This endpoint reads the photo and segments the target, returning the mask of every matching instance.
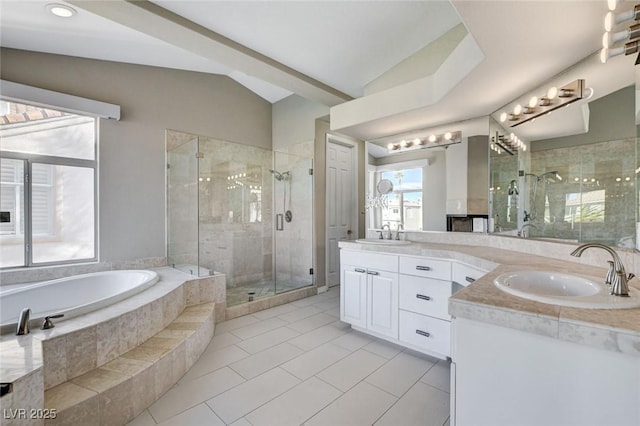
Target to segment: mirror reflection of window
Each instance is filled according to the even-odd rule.
[[[392,229],[397,229],[398,224],[402,224],[405,230],[422,230],[422,217],[423,195],[422,185],[423,179],[423,168],[412,168],[397,170],[379,172],[379,180],[388,179],[393,183],[393,191],[387,195],[387,207],[381,207],[381,214],[382,224],[389,224]]]

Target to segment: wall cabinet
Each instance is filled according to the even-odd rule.
[[[341,320],[352,325],[356,329],[427,354],[444,359],[450,356],[450,324],[451,318],[448,313],[448,299],[455,291],[483,275],[486,271],[451,260],[418,256],[397,255],[367,251],[358,251],[341,249]]]

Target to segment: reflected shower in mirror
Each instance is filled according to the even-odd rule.
[[[509,122],[500,123],[499,118],[504,108],[493,114],[492,127],[501,134],[519,133],[528,149],[509,153],[492,151],[490,160],[491,190],[491,214],[496,218],[496,231],[504,234],[532,238],[555,239],[574,242],[597,242],[623,248],[636,248],[637,184],[638,153],[636,136],[635,73],[633,62],[621,57],[603,65],[590,56],[553,79],[551,83],[561,86],[564,80],[583,78],[594,94],[590,99],[582,99],[550,114],[520,125],[509,126]],[[514,202],[517,206],[517,218],[513,216]]]

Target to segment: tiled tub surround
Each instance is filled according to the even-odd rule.
[[[155,269],[161,280],[151,288],[117,304],[65,321],[59,321],[54,329],[46,330],[34,330],[26,336],[3,335],[0,339],[0,382],[13,384],[13,391],[0,399],[3,409],[15,408],[38,409],[44,406],[43,391],[74,379],[112,361],[142,344],[168,327],[187,307],[210,303],[220,309],[215,309],[216,321],[224,320],[225,294],[225,275],[217,275],[195,279],[169,267]],[[20,424],[18,418],[15,424]]]
[[[491,271],[483,277],[451,297],[449,301],[449,313],[454,317],[464,318],[497,325],[561,340],[640,357],[640,308],[619,310],[583,309],[544,304],[513,296],[499,290],[493,284],[494,278],[500,274],[523,270],[550,270],[605,278],[605,265],[610,256],[603,251],[604,257],[596,250],[588,250],[580,259],[569,256],[575,245],[546,243],[481,235],[465,234],[456,238],[477,241],[507,240],[506,243],[529,243],[534,253],[544,253],[545,248],[549,248],[550,256],[556,254],[555,258],[496,248],[457,244],[414,242],[408,245],[396,246],[377,246],[341,241],[340,247],[358,250],[443,258],[456,260]],[[619,252],[629,271],[635,271],[637,254],[629,252]],[[640,283],[634,278],[629,285],[640,290]],[[455,233],[440,234],[434,233],[435,238],[446,238]],[[585,263],[571,262],[572,259],[595,263],[598,267]],[[544,247],[534,249],[539,243]]]

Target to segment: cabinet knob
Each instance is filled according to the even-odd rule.
[[[416,298],[423,300],[429,301],[430,299],[431,301],[431,297],[426,295],[418,294],[416,294]]]
[[[430,333],[428,333],[428,332],[417,329],[416,332],[416,333],[425,337],[430,337]]]
[[[421,266],[420,265],[416,266],[417,271],[418,270],[425,271],[430,271],[431,269],[431,267],[427,266]]]

